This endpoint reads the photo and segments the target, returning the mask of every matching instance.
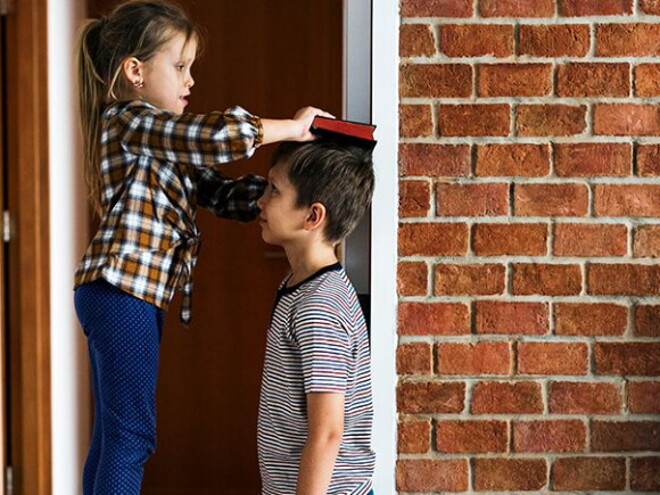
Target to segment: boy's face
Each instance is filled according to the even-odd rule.
[[[305,232],[304,225],[309,213],[309,208],[296,206],[297,192],[295,188],[288,178],[289,165],[283,162],[279,162],[270,169],[268,176],[268,184],[262,196],[258,201],[261,212],[259,220],[262,230],[262,238],[266,243],[285,246],[301,239]]]

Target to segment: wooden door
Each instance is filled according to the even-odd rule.
[[[280,249],[262,244],[259,226],[254,224],[243,225],[218,219],[201,209],[198,213],[198,223],[202,232],[202,252],[195,274],[193,322],[189,329],[178,324],[179,297],[171,305],[162,344],[158,394],[158,450],[146,465],[143,493],[150,495],[216,495],[256,495],[260,488],[256,451],[256,420],[266,329],[277,286],[289,267]],[[239,105],[260,116],[275,118],[289,118],[302,105],[316,105],[340,116],[342,108],[342,52],[343,0],[196,0],[185,5],[206,31],[206,52],[192,69],[196,84],[192,91],[190,111],[199,112]],[[258,151],[253,159],[224,166],[223,171],[235,177],[250,172],[266,174],[271,150],[267,147]],[[105,13],[105,5],[98,0],[92,7],[91,14]]]

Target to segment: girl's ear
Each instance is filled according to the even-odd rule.
[[[140,60],[135,57],[129,57],[124,60],[122,65],[123,73],[126,78],[130,84],[136,87],[143,83],[143,64]]]
[[[305,222],[304,228],[309,231],[314,230],[321,228],[325,225],[325,221],[327,216],[327,211],[325,206],[322,203],[316,202],[309,207],[309,211]]]

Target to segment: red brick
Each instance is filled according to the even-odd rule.
[[[647,337],[660,337],[660,305],[640,305],[635,307],[635,316],[634,318],[635,326],[634,336]]]
[[[654,457],[631,458],[631,489],[637,491],[656,492],[660,492],[660,456]]]
[[[492,420],[484,421],[474,421],[453,420],[449,421],[437,421],[436,426],[436,451],[446,453],[473,453],[506,452],[508,448],[508,438],[507,423],[503,421]]]
[[[474,414],[540,414],[543,410],[543,404],[540,384],[535,382],[478,382],[474,388],[470,412]]]
[[[440,30],[440,51],[450,57],[474,57],[490,55],[497,57],[506,57],[513,54],[514,40],[514,32],[513,25],[484,24],[464,25],[441,25]]]
[[[406,17],[471,17],[474,11],[473,0],[402,0],[401,5],[401,16]]]
[[[550,171],[550,149],[547,145],[525,144],[487,144],[477,146],[477,152],[475,172],[476,176],[547,176]]]
[[[633,255],[636,257],[660,257],[660,225],[643,225],[634,228]]]
[[[397,461],[396,484],[397,490],[406,492],[449,491],[466,491],[468,484],[468,468],[467,461],[462,459],[456,460],[411,459]]]
[[[580,420],[545,420],[543,421],[512,421],[513,452],[580,452],[585,450],[586,440],[586,425]]]
[[[660,26],[656,23],[615,23],[613,24],[601,24],[596,26],[596,55],[602,57],[623,57],[628,56],[635,57],[660,55]]]
[[[555,334],[560,335],[583,336],[622,336],[627,328],[628,308],[622,305],[606,303],[555,303],[554,311],[555,323]]]
[[[582,284],[582,275],[580,265],[534,263],[514,263],[512,266],[513,273],[512,282],[512,294],[519,295],[577,295],[581,292]]]
[[[455,176],[467,176],[470,172],[470,145],[443,145],[419,143],[401,144],[399,155],[399,167],[401,175]]]
[[[642,176],[660,176],[660,145],[654,144],[649,145],[637,145],[636,148],[637,175]]]
[[[398,294],[405,296],[418,296],[427,294],[427,287],[428,271],[426,263],[422,262],[404,262],[398,262]]]
[[[548,333],[549,326],[548,305],[544,303],[536,302],[481,301],[476,302],[476,331],[480,334],[490,333],[495,334],[518,334],[541,335]]]
[[[476,458],[473,462],[474,489],[478,491],[513,491],[517,490],[530,491],[540,491],[547,483],[547,468],[546,461],[542,459],[517,459],[495,458]]]
[[[432,351],[431,344],[424,342],[413,342],[415,343],[398,344],[396,360],[397,366],[397,372],[399,375],[406,374],[418,374],[427,375],[432,372]]]
[[[660,422],[656,421],[624,421],[610,422],[594,420],[591,426],[591,450],[595,452],[600,451],[612,452],[635,451],[656,451],[660,450]]]
[[[614,97],[624,97],[630,95],[630,66],[626,63],[580,63],[570,62],[559,65],[557,72],[557,95],[564,97],[585,97],[589,96]]]
[[[509,104],[468,104],[450,105],[440,104],[438,118],[439,132],[440,136],[508,136],[510,132],[511,120]]]
[[[524,255],[545,255],[547,251],[547,240],[548,230],[546,224],[529,223],[511,224],[475,224],[473,232],[473,251],[479,256]]]
[[[589,27],[584,24],[574,25],[559,24],[555,25],[521,25],[519,29],[519,54],[540,57],[556,57],[573,56],[582,57],[587,55],[590,47],[590,34]]]
[[[555,217],[570,216],[586,216],[588,211],[588,187],[583,184],[567,183],[563,184],[514,184],[514,213],[518,216],[551,216]]]
[[[505,265],[497,264],[438,264],[435,268],[435,282],[434,295],[487,295],[502,294],[505,287]]]
[[[632,14],[633,0],[560,0],[559,7],[560,15],[567,17],[608,15],[628,15]]]
[[[580,343],[542,342],[519,342],[517,346],[518,372],[522,374],[549,375],[584,375],[588,369],[588,344]]]
[[[598,374],[609,375],[639,375],[656,376],[660,375],[660,342],[596,342],[594,345],[595,365],[595,369]]]
[[[622,103],[620,104],[596,104],[594,110],[594,134],[605,135],[641,136],[660,135],[660,107],[656,104],[631,104]]]
[[[401,218],[410,217],[423,217],[427,215],[430,207],[430,183],[427,181],[407,181],[399,181],[399,215]]]
[[[660,15],[660,0],[640,0],[640,8],[643,13],[650,15]]]
[[[427,24],[403,24],[400,26],[399,51],[401,57],[428,56],[433,56],[436,52],[435,41],[431,26]]]
[[[401,413],[417,414],[424,413],[458,413],[462,412],[464,408],[465,390],[465,384],[460,382],[421,382],[405,381],[399,383],[397,390],[397,410]]]
[[[431,432],[431,423],[429,419],[421,420],[401,421],[398,425],[398,453],[424,453],[428,452],[430,448]]]
[[[640,64],[635,67],[634,82],[635,80],[635,96],[642,97],[651,97],[660,96],[660,64]]]
[[[628,385],[628,409],[631,413],[638,414],[656,414],[660,413],[660,381],[646,381],[644,382],[630,382]]]
[[[512,354],[510,342],[489,342],[485,341],[473,343],[442,343],[438,344],[437,352],[438,374],[458,374],[471,375],[494,374],[511,374]]]
[[[590,257],[607,256],[625,256],[627,252],[627,229],[626,225],[606,224],[561,223],[554,226],[553,253],[558,256],[586,256]]]
[[[617,385],[613,383],[557,382],[551,382],[549,386],[549,411],[554,414],[620,414],[622,407],[621,393]]]
[[[479,64],[477,74],[477,83],[478,95],[482,97],[532,96],[541,96],[548,95],[552,88],[552,66],[548,64],[518,64]]]
[[[583,133],[587,128],[586,117],[587,107],[583,105],[577,106],[558,104],[545,104],[543,105],[519,105],[516,110],[517,115],[516,120],[516,133],[520,136],[569,136]]]
[[[399,304],[398,321],[400,334],[405,335],[461,335],[470,333],[470,317],[468,307],[462,303],[435,303],[405,302]]]
[[[484,17],[552,17],[555,11],[554,7],[553,0],[481,0],[479,4],[479,12]]]
[[[440,256],[445,255],[463,255],[467,253],[468,233],[466,224],[462,223],[406,223],[399,226],[399,254],[403,256],[414,255]]]
[[[473,184],[459,184],[439,183],[436,192],[437,203],[436,214],[440,216],[503,216],[509,214],[509,184],[503,183]]]
[[[587,269],[588,293],[596,295],[624,295],[655,296],[660,295],[660,285],[658,281],[660,277],[660,265],[605,264],[588,264]]]
[[[596,184],[594,190],[594,206],[595,214],[599,216],[622,216],[655,217],[660,216],[660,184],[626,184],[618,185]]]
[[[425,104],[408,104],[404,105],[399,105],[399,119],[400,125],[399,129],[401,137],[407,138],[418,137],[427,137],[432,136],[434,128],[432,117],[432,106]]]
[[[400,96],[405,97],[427,97],[431,98],[448,97],[469,97],[472,93],[472,67],[466,64],[403,64],[400,69]]]
[[[551,475],[554,491],[562,491],[609,490],[624,490],[626,483],[626,467],[624,458],[604,457],[571,457],[556,459],[552,467]]]
[[[631,144],[627,143],[558,143],[554,145],[555,172],[558,176],[565,177],[612,176],[630,176],[632,172],[633,153]]]

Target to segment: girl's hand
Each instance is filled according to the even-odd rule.
[[[321,116],[331,118],[335,118],[334,115],[320,109],[309,106],[300,109],[295,114],[293,118],[294,123],[298,126],[298,130],[294,135],[293,141],[309,141],[315,139],[316,136],[310,132],[310,130],[314,117]]]
[[[320,109],[312,107],[304,107],[296,112],[293,119],[279,120],[281,119],[262,119],[263,131],[262,145],[283,141],[309,141],[316,138],[310,131],[313,119],[317,115],[325,117],[334,118],[331,114]]]

